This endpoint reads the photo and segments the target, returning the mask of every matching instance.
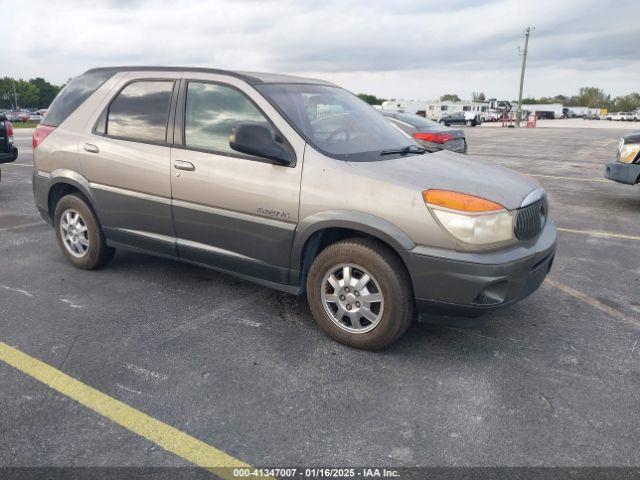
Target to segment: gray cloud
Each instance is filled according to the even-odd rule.
[[[520,59],[515,48],[522,43],[522,30],[529,24],[537,26],[530,43],[530,66],[526,86],[527,94],[571,93],[582,84],[598,84],[618,95],[634,88],[630,77],[638,78],[640,33],[637,23],[640,13],[638,0],[602,1],[591,0],[537,1],[509,0],[435,0],[343,0],[258,1],[252,0],[185,1],[117,0],[84,2],[32,0],[14,3],[5,14],[5,26],[29,25],[30,33],[24,36],[10,30],[3,40],[11,57],[3,59],[0,74],[26,77],[43,76],[59,83],[91,67],[115,64],[149,64],[186,65],[310,74],[343,82],[348,88],[390,96],[435,97],[455,87],[461,95],[470,95],[471,90],[483,90],[491,95],[513,97]]]

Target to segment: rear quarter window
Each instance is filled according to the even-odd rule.
[[[57,127],[107,80],[115,73],[112,71],[98,71],[86,73],[72,79],[56,97],[52,103],[43,120],[43,124]]]

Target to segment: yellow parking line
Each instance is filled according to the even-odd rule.
[[[249,465],[234,457],[146,414],[91,387],[53,367],[0,341],[0,360],[46,385],[132,432],[143,437],[164,449],[198,466],[208,470],[222,478],[230,480],[235,478],[232,473],[233,468],[249,468]]]
[[[640,320],[631,317],[620,311],[593,298],[588,295],[573,288],[563,283],[547,277],[545,280],[546,283],[583,302],[623,322],[632,324],[640,328]]]
[[[532,174],[527,174],[533,177],[549,178],[553,178],[565,180],[581,181],[592,182],[601,182],[608,183],[612,181],[605,179],[598,179],[582,178],[576,177],[558,176],[554,175]]]
[[[585,230],[572,229],[566,228],[562,228],[558,227],[557,230],[563,232],[573,233],[586,235],[590,236],[603,237],[618,238],[630,240],[636,240],[640,241],[640,236],[636,236],[616,233],[599,231]]]

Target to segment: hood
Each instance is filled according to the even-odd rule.
[[[636,133],[635,133],[624,135],[623,137],[625,141],[625,143],[640,143],[640,132]]]
[[[503,167],[488,164],[476,157],[454,153],[446,150],[430,153],[413,155],[380,161],[366,161],[350,162],[351,166],[387,181],[398,182],[422,192],[427,189],[443,189],[481,197],[499,204],[510,210],[519,208],[527,195],[541,186],[532,178]]]

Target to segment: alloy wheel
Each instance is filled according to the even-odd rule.
[[[384,297],[378,282],[371,273],[359,265],[350,263],[337,265],[328,270],[323,279],[321,297],[324,309],[331,320],[339,327],[347,332],[360,334],[371,331],[379,324],[384,312]]]
[[[60,234],[64,245],[67,251],[76,258],[80,258],[85,256],[89,250],[90,242],[88,228],[85,221],[79,213],[73,209],[67,209],[62,214],[60,218]]]

